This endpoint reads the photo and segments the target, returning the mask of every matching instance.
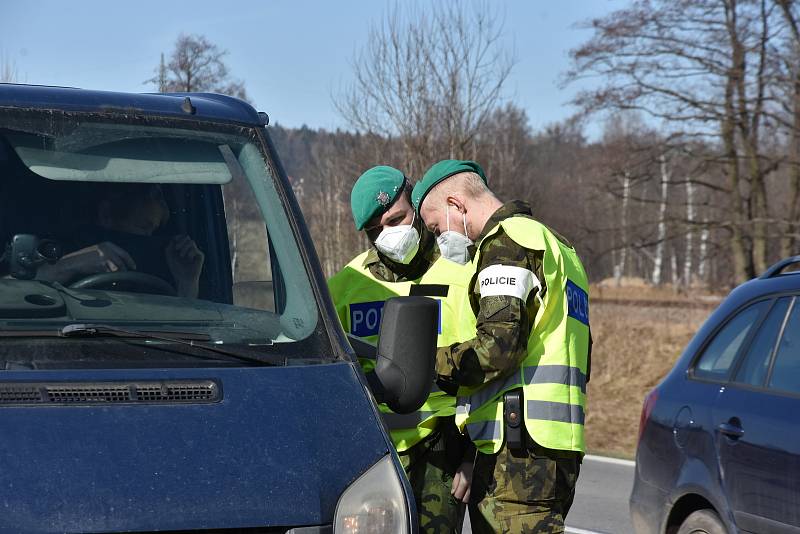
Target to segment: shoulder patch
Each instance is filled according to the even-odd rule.
[[[588,326],[589,324],[589,303],[588,294],[581,288],[570,280],[566,281],[565,294],[568,307],[568,316],[571,317]]]
[[[480,293],[481,297],[494,296],[510,296],[519,298],[526,301],[531,291],[535,288],[541,291],[541,283],[532,271],[520,267],[495,264],[485,268],[478,274]]]
[[[508,299],[492,296],[488,296],[480,300],[480,313],[485,318],[494,320],[497,314],[507,309],[510,305]]]

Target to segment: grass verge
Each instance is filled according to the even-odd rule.
[[[653,303],[661,295],[649,293],[647,289],[638,289],[635,299],[626,294],[628,300],[623,305],[617,297],[613,303],[604,303],[600,298],[593,306],[591,312],[592,330],[594,341],[591,376],[587,389],[588,399],[586,422],[587,449],[590,453],[630,459],[634,458],[641,407],[644,396],[668,373],[688,342],[713,309],[709,305],[699,306],[687,298],[686,306],[658,306]]]

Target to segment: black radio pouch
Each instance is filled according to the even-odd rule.
[[[523,404],[523,390],[520,388],[504,393],[504,417],[506,446],[513,456],[518,456],[523,455],[526,451],[525,437],[526,431],[523,421],[522,402]]]

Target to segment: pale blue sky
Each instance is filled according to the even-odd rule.
[[[0,0],[0,53],[15,62],[22,82],[135,92],[152,90],[141,82],[151,77],[162,52],[169,53],[179,32],[202,34],[229,53],[227,61],[233,76],[243,80],[252,102],[282,125],[332,129],[345,126],[332,104],[331,94],[349,81],[351,74],[350,59],[366,40],[369,24],[377,22],[395,2],[391,0],[276,0],[224,2],[199,1],[179,2],[164,0],[112,1]],[[493,0],[489,4],[505,16],[504,41],[516,51],[517,63],[508,82],[506,96],[527,110],[533,129],[570,116],[574,110],[567,105],[576,88],[558,89],[558,78],[569,65],[568,51],[591,34],[572,27],[576,22],[623,7],[627,0]],[[418,0],[419,7],[431,6],[434,0]]]

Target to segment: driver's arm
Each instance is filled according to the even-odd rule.
[[[171,240],[165,251],[167,265],[175,281],[178,296],[190,298],[197,298],[199,293],[199,281],[204,261],[204,254],[190,237],[186,235],[178,235]]]

